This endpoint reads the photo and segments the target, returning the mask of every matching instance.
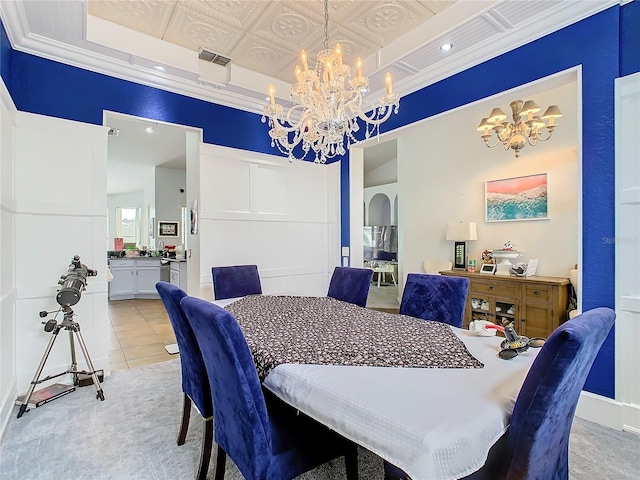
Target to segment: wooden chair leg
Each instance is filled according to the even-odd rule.
[[[348,452],[345,456],[346,476],[347,480],[358,480],[359,476],[358,467],[358,454],[357,447],[353,444],[353,449]]]
[[[216,457],[214,467],[214,480],[224,480],[225,471],[226,463],[226,452],[218,445],[216,449]]]
[[[206,480],[210,462],[213,442],[213,418],[203,419],[203,432],[200,461],[196,478],[198,480]]]
[[[184,444],[185,442],[189,424],[191,408],[191,400],[185,392],[183,395],[183,402],[182,417],[177,439],[177,443],[179,446]]]

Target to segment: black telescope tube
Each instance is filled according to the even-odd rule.
[[[74,305],[78,303],[81,297],[81,293],[85,286],[85,284],[80,278],[69,278],[68,275],[63,282],[62,287],[58,292],[56,299],[60,305]]]
[[[57,302],[62,306],[66,305],[71,306],[77,304],[80,300],[82,292],[86,286],[87,277],[97,275],[97,271],[90,269],[85,265],[80,263],[80,258],[76,255],[73,259],[72,263],[69,267],[68,272],[58,283],[62,285],[56,297]]]

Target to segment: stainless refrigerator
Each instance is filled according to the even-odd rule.
[[[367,226],[363,227],[364,260],[374,260],[397,261],[397,225],[383,225],[381,226]]]

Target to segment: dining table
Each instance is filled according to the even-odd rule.
[[[369,309],[326,297],[253,295],[213,302],[230,311],[239,322],[253,356],[262,386],[293,407],[405,471],[414,480],[452,480],[466,476],[482,467],[493,444],[506,432],[516,398],[538,349],[530,349],[507,361],[498,357],[503,336],[483,336],[439,322]]]

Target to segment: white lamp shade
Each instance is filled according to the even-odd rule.
[[[449,223],[447,227],[446,240],[459,241],[466,241],[477,240],[477,235],[476,222],[458,222],[456,223]]]

